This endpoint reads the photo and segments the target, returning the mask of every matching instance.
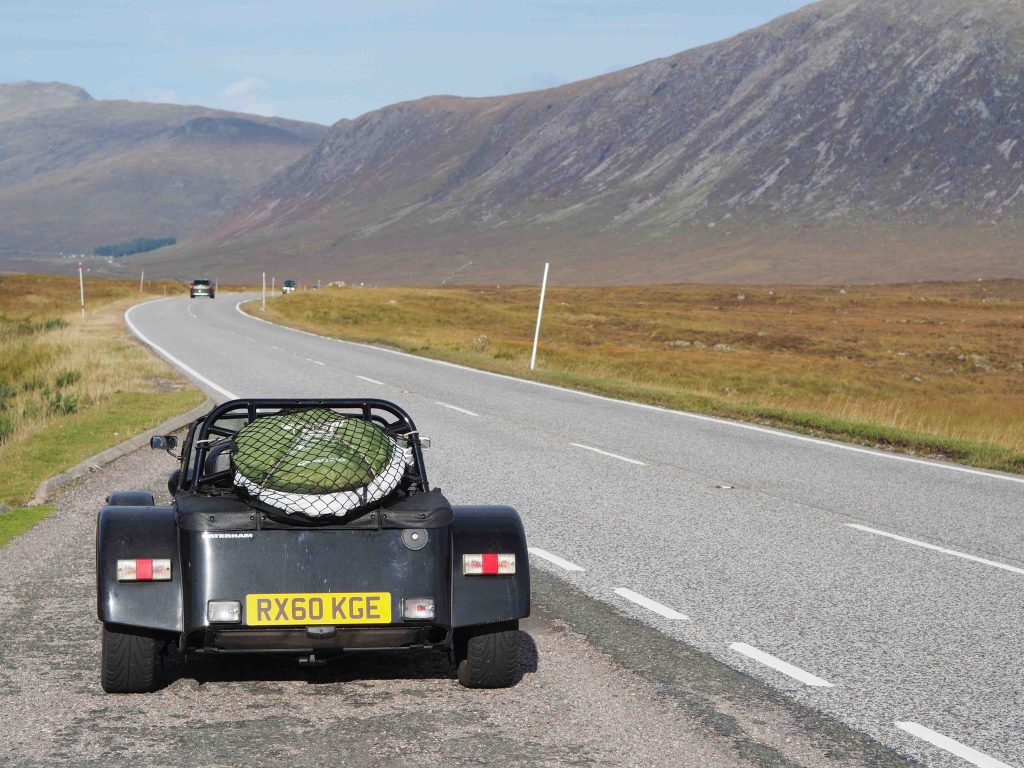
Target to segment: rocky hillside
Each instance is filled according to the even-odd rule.
[[[1017,242],[1024,216],[1024,5],[1016,0],[824,0],[731,39],[612,74],[546,91],[484,99],[437,97],[396,105],[333,126],[314,150],[260,187],[243,205],[223,216],[202,238],[169,254],[189,264],[219,264],[227,270],[244,260],[288,260],[297,276],[388,282],[503,281],[537,278],[539,262],[551,258],[564,282],[970,279],[979,276],[1024,275]]]
[[[225,112],[199,107],[96,100],[82,89],[64,84],[22,82],[0,86],[0,256],[51,251],[90,252],[94,246],[142,236],[189,236],[209,225],[214,216],[244,199],[258,185],[305,154],[326,131],[323,126]]]

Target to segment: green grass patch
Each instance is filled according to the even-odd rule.
[[[39,522],[56,510],[53,506],[44,505],[33,507],[25,507],[14,509],[0,516],[0,547],[4,546],[12,539],[26,532]]]
[[[0,502],[13,506],[28,503],[41,482],[112,446],[154,427],[172,416],[188,411],[203,401],[204,397],[198,390],[188,388],[165,393],[135,392],[118,393],[87,411],[71,414],[49,424],[6,446],[3,477],[0,483]]]

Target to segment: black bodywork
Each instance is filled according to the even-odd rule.
[[[293,400],[249,399],[227,402],[191,424],[182,444],[179,468],[170,476],[171,505],[155,505],[150,494],[135,491],[113,493],[98,515],[97,542],[98,617],[107,626],[162,633],[182,651],[210,653],[253,652],[289,653],[312,662],[351,649],[454,647],[460,629],[511,622],[530,615],[530,583],[525,534],[517,511],[505,506],[455,506],[428,484],[419,435],[409,415],[392,403],[375,399]],[[412,452],[400,487],[380,503],[325,522],[287,515],[240,495],[233,486],[230,453],[235,432],[255,418],[284,410],[323,407],[377,422]],[[340,593],[388,593],[391,603],[391,622],[369,625],[312,620],[308,625],[255,626],[247,613],[246,595],[330,594]],[[118,559],[162,558],[171,560],[170,581],[118,582]],[[517,571],[511,575],[463,576],[462,554],[514,553]],[[207,619],[207,602],[240,600],[243,612],[239,623],[211,624]],[[434,598],[436,615],[430,620],[403,618],[403,598]]]

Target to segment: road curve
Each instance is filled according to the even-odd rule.
[[[536,565],[552,570],[576,589],[744,672],[930,766],[1024,766],[1024,606],[1019,596],[1024,585],[1024,478],[882,453],[742,424],[625,403],[453,366],[369,346],[333,341],[267,323],[236,310],[236,296],[213,300],[167,299],[134,307],[126,316],[133,330],[196,379],[214,396],[382,396],[408,409],[435,446],[426,456],[432,480],[456,502],[511,502],[524,517]]]

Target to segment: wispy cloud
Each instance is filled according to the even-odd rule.
[[[248,77],[234,81],[221,90],[218,95],[220,107],[230,110],[271,117],[277,114],[269,96],[269,85],[264,81],[255,77]]]

